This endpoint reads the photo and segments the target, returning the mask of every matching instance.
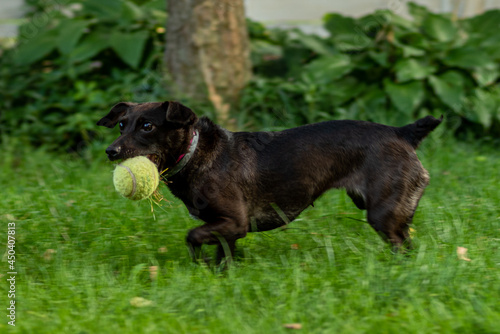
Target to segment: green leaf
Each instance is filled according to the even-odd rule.
[[[112,33],[110,43],[112,48],[123,61],[127,64],[133,68],[137,68],[141,59],[143,55],[144,47],[149,35],[147,31],[141,31],[134,33],[125,33],[116,31]]]
[[[500,27],[500,10],[491,10],[479,15],[462,21],[462,25],[467,34],[467,38],[466,45],[474,49],[482,49],[491,59],[500,60],[500,54],[500,34],[498,34],[498,30]]]
[[[167,8],[167,6],[166,1],[160,0],[151,0],[153,1],[148,1],[143,3],[141,7],[142,10],[150,12],[151,11],[160,11],[164,13],[166,12]]]
[[[100,30],[96,30],[84,38],[84,40],[70,53],[69,58],[70,62],[81,62],[90,59],[109,46],[109,37],[106,32]]]
[[[378,22],[377,16],[378,17],[382,17],[384,23],[389,23],[394,26],[399,27],[406,29],[415,29],[415,21],[404,18],[403,17],[398,15],[394,12],[388,9],[384,9],[382,10],[376,10],[374,16]]]
[[[473,71],[472,75],[478,84],[482,87],[490,85],[496,82],[499,77],[500,77],[500,73],[498,64],[494,63],[490,63],[476,69]]]
[[[489,38],[491,36],[498,36],[498,32],[500,19],[500,10],[496,9],[494,10],[490,10],[480,15],[464,20],[464,25],[469,33],[474,34],[483,39]]]
[[[379,65],[383,67],[389,67],[388,54],[387,52],[378,52],[371,50],[368,53],[371,59],[372,59]]]
[[[14,57],[15,61],[18,65],[29,65],[34,63],[40,60],[45,57],[55,49],[57,45],[58,41],[57,35],[57,31],[53,29],[54,30],[43,31],[38,35],[26,41],[20,45],[17,49]]]
[[[489,92],[485,90],[479,89],[475,89],[475,96],[473,96],[471,100],[472,104],[472,108],[468,112],[466,115],[471,121],[479,123],[488,129],[491,125],[494,117],[499,111],[498,98],[495,98],[495,96]]]
[[[276,60],[282,58],[283,54],[283,50],[282,50],[281,46],[276,45],[268,42],[264,40],[257,39],[250,41],[251,56],[252,64],[255,66],[263,64],[270,60]]]
[[[489,58],[499,63],[500,59],[500,48],[498,47],[500,44],[500,34],[493,36],[492,37],[482,41],[480,48],[487,54]]]
[[[130,1],[123,1],[123,10],[122,15],[121,17],[125,20],[123,21],[134,22],[140,20],[144,18],[144,13],[142,9],[134,3]]]
[[[468,47],[463,47],[461,48],[453,49],[449,51],[447,55],[443,59],[443,63],[449,66],[454,66],[466,69],[470,69],[483,66],[488,63],[491,63],[492,61],[487,54],[480,49],[476,48]]]
[[[386,94],[382,90],[375,86],[370,86],[363,95],[356,99],[356,103],[363,112],[369,117],[373,119],[374,115],[378,114],[386,110],[387,98]]]
[[[441,100],[443,102],[454,110],[457,111],[462,108],[464,94],[465,94],[464,88],[465,80],[459,72],[455,71],[449,71],[439,76],[433,76],[429,77],[429,82],[435,93]]]
[[[130,1],[123,1],[124,8],[123,9],[123,16],[129,19],[130,20],[134,21],[142,19],[144,15],[142,8],[138,6],[134,3]]]
[[[490,90],[493,97],[494,96],[496,98],[498,107],[495,113],[496,114],[496,118],[500,123],[500,88],[497,84],[497,86],[495,86]]]
[[[323,87],[329,97],[331,97],[332,105],[339,106],[347,101],[360,95],[366,87],[364,83],[359,81],[353,77],[346,77],[331,83],[333,84]]]
[[[419,49],[428,49],[430,46],[429,40],[421,34],[419,33],[414,32],[408,33],[404,32],[406,33],[396,33],[395,35],[398,41],[403,45]]]
[[[305,73],[311,76],[315,80],[322,83],[330,82],[339,78],[350,72],[354,67],[354,63],[353,65],[351,59],[348,55],[341,54],[318,58],[306,66]]]
[[[416,59],[411,58],[409,59],[402,59],[396,63],[395,70],[397,79],[399,83],[415,80],[423,79],[434,73],[436,71],[436,67],[434,66],[424,64]]]
[[[457,34],[457,29],[451,20],[443,15],[435,14],[430,13],[425,19],[422,23],[422,27],[425,33],[430,37],[440,42],[449,42],[454,40]]]
[[[355,19],[348,17],[335,13],[330,13],[325,15],[323,19],[325,28],[333,35],[340,35],[344,34],[345,35],[352,34],[353,30],[357,27]]]
[[[293,32],[294,37],[298,39],[299,42],[316,53],[320,55],[326,55],[324,56],[332,55],[334,52],[330,46],[326,44],[325,40],[319,36],[313,35],[309,35],[297,29],[296,28]]]
[[[421,49],[415,48],[410,46],[406,46],[401,44],[398,45],[395,43],[403,52],[403,56],[404,58],[416,56],[416,57],[423,56],[425,55],[425,51]]]
[[[392,82],[388,79],[384,79],[384,87],[386,92],[389,96],[392,102],[397,109],[402,112],[410,116],[413,112],[419,105],[425,97],[424,87],[423,82],[419,81],[415,81],[407,83],[401,84],[396,84]]]
[[[393,23],[390,16],[382,12],[374,12],[376,13],[366,15],[357,19],[356,21],[356,25],[360,31],[361,31],[369,38],[373,38],[382,31],[381,30],[389,24]]]
[[[418,25],[422,24],[422,23],[427,16],[430,13],[426,7],[417,4],[413,2],[409,2],[408,5],[408,10],[410,14],[413,18],[415,23]]]
[[[341,51],[363,50],[371,44],[371,39],[366,34],[361,25],[357,23],[355,19],[334,13],[332,14],[327,14],[324,19],[325,24],[324,25],[326,30],[330,32],[332,40]]]
[[[58,32],[58,48],[62,54],[67,54],[71,52],[74,48],[83,34],[85,30],[88,26],[90,22],[89,21],[72,19],[62,21],[57,28]]]
[[[115,20],[120,18],[122,14],[123,9],[123,5],[121,0],[83,0],[82,3],[84,7],[84,11],[97,18],[101,20]]]

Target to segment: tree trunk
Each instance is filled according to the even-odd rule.
[[[249,55],[249,41],[245,18],[243,0],[167,0],[168,14],[165,61],[171,77],[182,95],[200,100],[210,99],[217,111],[219,120],[223,122],[228,122],[230,108],[237,103],[241,90],[249,79],[251,75],[251,67]]]

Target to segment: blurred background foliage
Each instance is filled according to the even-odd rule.
[[[253,56],[256,78],[247,90],[243,100],[248,115],[270,112],[278,106],[282,106],[287,120],[297,124],[320,121],[335,118],[361,119],[401,125],[428,114],[437,116],[444,114],[450,127],[459,134],[467,132],[482,136],[499,137],[500,109],[500,89],[498,85],[500,53],[500,36],[496,31],[500,17],[500,10],[493,10],[472,18],[457,20],[449,14],[433,14],[423,7],[409,2],[409,11],[413,19],[408,20],[387,10],[380,10],[358,19],[335,14],[327,14],[324,18],[324,25],[330,35],[326,37],[307,35],[298,30],[289,31],[269,30],[257,23],[249,24],[253,45]]]
[[[96,135],[96,121],[100,115],[105,114],[114,103],[124,100],[145,101],[163,99],[166,94],[166,85],[162,80],[160,67],[164,45],[164,28],[166,20],[165,0],[140,1],[103,0],[87,0],[62,6],[63,1],[53,2],[30,1],[32,9],[25,24],[20,27],[19,43],[14,49],[4,50],[0,67],[0,89],[1,129],[2,133],[35,146],[42,145],[55,150],[75,150],[89,143]]]
[[[500,140],[500,36],[497,31],[500,10],[493,10],[472,18],[458,20],[447,14],[435,14],[420,6],[409,2],[411,21],[388,10],[380,10],[358,19],[333,13],[325,15],[324,24],[329,36],[308,35],[299,30],[269,29],[257,22],[247,21],[251,39],[254,78],[243,92],[239,108],[232,111],[239,128],[255,130],[279,128],[332,119],[361,119],[396,125],[402,125],[424,115],[445,115],[448,128],[459,136],[473,136],[493,140]],[[159,101],[176,98],[169,93],[169,83],[164,78],[162,63],[167,15],[164,0],[86,0],[64,4],[60,1],[52,4],[30,0],[32,10],[20,30],[19,42],[15,47],[1,50],[0,73],[0,129],[3,141],[11,137],[23,143],[55,150],[75,150],[88,144],[100,134],[94,123],[115,103],[124,100],[137,101]],[[194,109],[201,114],[213,113],[211,105],[194,105]]]

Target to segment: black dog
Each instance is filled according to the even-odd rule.
[[[292,221],[329,188],[345,188],[357,207],[367,211],[368,223],[397,249],[410,243],[408,229],[419,201],[429,181],[429,176],[414,152],[421,140],[443,121],[429,116],[401,128],[360,121],[331,121],[302,126],[279,132],[231,132],[215,124],[206,117],[199,118],[188,108],[176,102],[158,103],[119,103],[96,124],[112,128],[119,123],[121,135],[105,150],[110,160],[124,159],[136,156],[146,156],[156,164],[160,172],[168,168],[166,175],[171,192],[183,201],[191,214],[203,220],[205,224],[190,231],[186,239],[195,258],[202,244],[218,244],[217,260],[221,261],[227,255],[233,255],[236,240],[244,237],[249,232],[275,229]]]

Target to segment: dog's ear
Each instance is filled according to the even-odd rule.
[[[135,105],[135,103],[125,102],[120,102],[111,108],[110,112],[104,117],[100,120],[97,123],[98,126],[104,126],[109,128],[113,128],[117,123],[119,118],[133,105]]]
[[[185,106],[177,102],[171,101],[169,102],[167,101],[162,103],[161,107],[166,113],[166,121],[184,126],[193,124],[197,120],[197,116],[192,110]]]

